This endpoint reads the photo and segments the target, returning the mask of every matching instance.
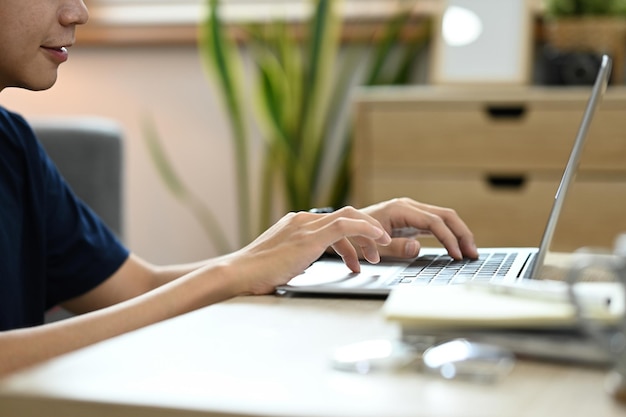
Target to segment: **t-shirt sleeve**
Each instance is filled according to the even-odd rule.
[[[41,162],[45,185],[45,205],[47,281],[47,302],[48,308],[82,294],[94,288],[113,274],[128,257],[129,252],[114,234],[94,212],[76,196],[41,146],[37,143],[37,150]]]

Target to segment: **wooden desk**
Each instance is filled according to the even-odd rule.
[[[626,408],[613,401],[604,389],[605,370],[519,360],[509,377],[493,385],[483,385],[460,381],[449,381],[415,373],[358,375],[332,370],[327,357],[334,347],[371,338],[397,336],[398,329],[383,320],[379,312],[382,302],[374,300],[265,297],[239,298],[134,332],[68,355],[9,378],[0,384],[0,415],[6,417],[61,416],[65,417],[262,416],[370,416],[374,417],[415,416],[604,416],[626,416]]]

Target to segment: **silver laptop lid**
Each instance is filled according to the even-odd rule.
[[[551,245],[554,234],[562,208],[568,192],[576,176],[586,136],[594,114],[600,100],[603,96],[607,88],[612,62],[610,57],[603,55],[598,73],[579,128],[570,156],[554,198],[554,201],[542,239],[536,257],[529,275],[532,278],[537,277],[540,269],[544,264],[545,258]]]

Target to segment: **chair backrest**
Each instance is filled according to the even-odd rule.
[[[51,118],[31,121],[34,131],[49,155],[78,197],[94,210],[119,238],[123,240],[123,135],[121,127],[114,121],[108,119],[91,117],[77,117],[73,118]]]

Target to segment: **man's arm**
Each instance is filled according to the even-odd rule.
[[[348,236],[357,242],[370,261],[378,262],[377,244],[389,244],[390,239],[378,221],[352,208],[345,208],[329,216],[306,213],[290,213],[246,247],[232,254],[204,262],[203,266],[196,265],[162,268],[154,267],[135,256],[130,256],[112,276],[91,291],[64,304],[72,310],[84,314],[61,321],[36,327],[0,332],[0,376],[77,349],[239,295],[272,293],[277,285],[283,284],[306,269],[328,246],[332,246],[343,256],[348,266],[354,270],[359,267],[356,251],[348,241]],[[190,268],[194,271],[174,279]]]
[[[421,204],[407,199],[400,199],[372,206],[361,211],[347,206],[329,214],[317,214],[305,212],[289,213],[250,244],[234,253],[199,264],[161,268],[152,265],[133,255],[107,280],[89,292],[63,304],[71,310],[85,314],[57,322],[36,327],[0,332],[0,376],[77,349],[239,295],[272,293],[278,285],[282,285],[301,273],[330,246],[341,256],[348,268],[355,272],[360,270],[359,255],[372,263],[379,262],[382,249],[390,248],[398,250],[398,255],[412,255],[401,251],[409,240],[403,238],[394,243],[389,233],[394,227],[410,227],[429,230],[442,241],[449,251],[459,257],[475,255],[476,248],[469,230],[453,211]]]
[[[150,275],[134,258],[130,258],[112,277],[90,292],[66,304],[73,310],[91,312],[54,323],[28,328],[0,332],[0,376],[80,348],[193,310],[197,308],[233,297],[243,291],[235,283],[225,275],[227,265],[219,262],[214,262],[177,280],[167,283],[156,289],[143,293],[145,282],[125,284],[136,279],[134,273]]]
[[[188,264],[167,266],[162,267],[151,264],[131,253],[122,266],[108,279],[92,290],[80,296],[63,303],[65,309],[76,314],[81,314],[120,303],[150,291],[192,272],[208,264],[206,261]]]

